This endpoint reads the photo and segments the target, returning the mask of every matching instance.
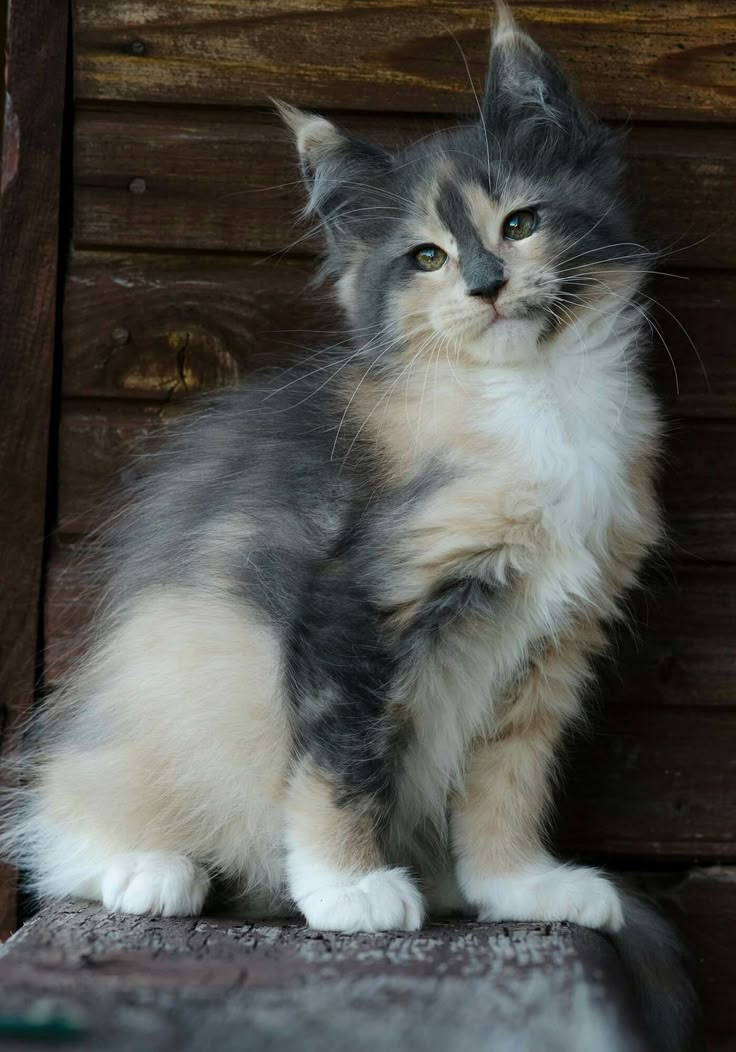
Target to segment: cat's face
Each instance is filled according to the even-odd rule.
[[[618,201],[619,143],[579,106],[557,66],[505,15],[494,33],[488,82],[477,122],[428,137],[413,145],[390,153],[342,132],[322,118],[284,108],[284,116],[295,131],[312,208],[321,218],[328,242],[327,270],[336,280],[340,300],[356,330],[358,354],[365,359],[389,364],[413,356],[429,356],[440,351],[481,362],[520,354],[537,353],[560,330],[577,324],[581,317],[631,295],[646,254],[631,243],[627,219]]]

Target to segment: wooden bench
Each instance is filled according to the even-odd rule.
[[[264,1052],[272,1050],[378,1052],[644,1052],[647,1048],[629,986],[615,951],[603,936],[569,924],[440,924],[419,932],[345,935],[310,931],[297,923],[246,923],[226,917],[166,919],[113,916],[94,906],[66,903],[43,910],[8,942],[0,958],[0,1039],[51,1042],[63,1038],[66,1048],[120,1052],[154,1048],[159,1052]]]

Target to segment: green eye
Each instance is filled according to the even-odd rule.
[[[422,270],[429,271],[434,271],[438,270],[443,266],[447,259],[447,253],[436,245],[427,244],[415,249],[411,254],[416,263]]]
[[[532,210],[521,210],[510,215],[504,220],[503,227],[503,238],[509,240],[520,240],[530,236],[536,228],[537,224],[537,214]]]

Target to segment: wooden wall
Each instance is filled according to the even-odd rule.
[[[59,206],[68,14],[56,0],[0,0],[0,43],[4,57],[3,119],[0,123],[1,158],[0,171],[0,495],[0,761],[19,745],[20,729],[31,710],[37,675],[47,512],[47,471],[56,343]],[[0,861],[0,941],[8,935],[16,923],[17,878],[11,867]],[[0,764],[0,789],[10,788],[15,776]],[[43,62],[47,83],[38,76],[38,62]]]
[[[290,345],[310,345],[305,328],[326,323],[301,294],[318,246],[294,220],[301,199],[291,147],[268,107],[269,95],[322,110],[366,135],[389,143],[472,113],[474,101],[455,34],[477,85],[484,79],[490,0],[183,0],[74,0],[75,100],[73,241],[65,280],[63,385],[58,454],[58,517],[46,605],[47,681],[53,684],[67,663],[91,599],[79,553],[106,513],[103,496],[113,479],[137,471],[133,455],[155,442],[155,425],[189,395],[236,379]],[[736,324],[736,14],[732,0],[538,0],[515,5],[516,16],[561,60],[589,104],[606,119],[629,124],[630,198],[639,211],[643,235],[664,250],[652,295],[657,299],[652,375],[672,421],[664,488],[673,536],[666,567],[654,573],[653,593],[635,604],[639,638],[624,644],[617,672],[606,677],[593,729],[572,753],[558,836],[567,849],[614,865],[659,871],[658,881],[689,933],[709,1007],[710,1049],[728,1047],[730,999],[719,995],[734,940],[736,833],[736,366],[732,349]]]

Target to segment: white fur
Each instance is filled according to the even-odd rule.
[[[417,731],[405,761],[400,805],[409,828],[428,817],[442,830],[448,796],[460,787],[467,746],[478,735],[493,729],[494,708],[532,641],[562,636],[574,616],[584,612],[609,618],[618,611],[601,577],[609,553],[609,528],[639,523],[641,514],[633,502],[625,469],[634,453],[657,436],[658,424],[654,400],[631,367],[636,355],[636,333],[625,319],[596,310],[562,333],[550,347],[541,347],[526,335],[525,325],[509,322],[502,335],[495,326],[488,335],[487,366],[465,368],[458,404],[434,407],[431,394],[419,416],[418,446],[427,454],[449,450],[457,439],[459,417],[466,432],[488,441],[488,454],[455,485],[451,484],[437,495],[439,509],[431,524],[447,527],[430,554],[436,558],[454,543],[452,514],[468,495],[481,506],[486,494],[504,494],[503,513],[511,519],[537,516],[541,527],[535,547],[508,545],[494,556],[500,582],[514,569],[528,582],[504,614],[503,623],[482,633],[451,631],[412,685]],[[458,390],[451,362],[437,364],[439,390]],[[425,558],[426,542],[408,535],[405,560]],[[651,541],[656,537],[657,522],[645,523]],[[487,545],[495,543],[489,520]],[[421,370],[417,398],[423,399]]]
[[[422,926],[424,907],[422,896],[403,868],[386,868],[373,871],[362,877],[331,871],[312,858],[308,852],[292,851],[289,858],[289,883],[292,896],[312,929],[353,931],[416,930]]]
[[[460,881],[466,896],[479,907],[479,919],[486,921],[534,920],[547,922],[568,921],[592,928],[615,933],[623,926],[623,911],[619,893],[612,883],[593,868],[557,864],[549,859],[509,875],[490,875],[481,879],[469,877],[460,865]]]
[[[138,852],[112,857],[108,862],[101,881],[101,899],[104,906],[113,911],[132,914],[152,914],[160,916],[175,916],[196,915],[201,911],[209,885],[209,879],[204,869],[185,857],[165,852]]]

